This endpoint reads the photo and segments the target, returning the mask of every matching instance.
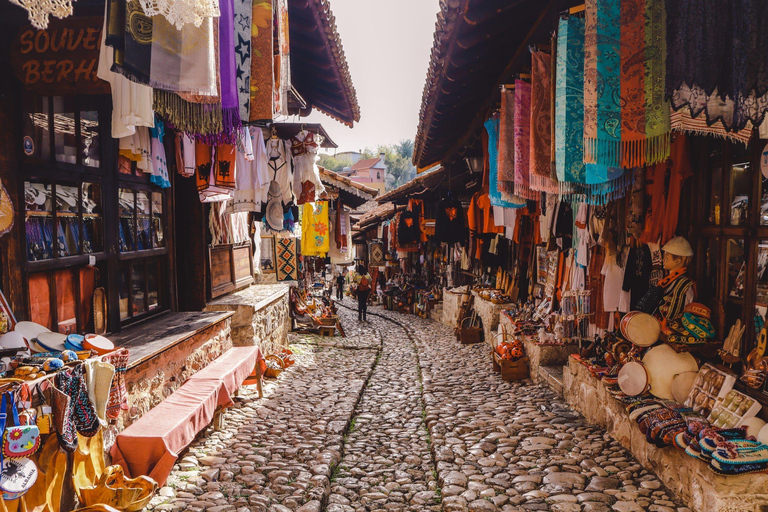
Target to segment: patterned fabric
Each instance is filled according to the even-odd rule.
[[[288,4],[287,0],[273,0],[274,4],[275,36],[275,51],[280,52],[274,55],[276,66],[275,72],[274,95],[274,114],[288,116],[288,98],[291,85],[290,60],[289,25]]]
[[[584,162],[617,167],[621,161],[621,132],[622,134],[620,71],[620,38],[621,4],[627,2],[617,2],[613,0],[586,0],[584,52]]]
[[[750,122],[745,128],[738,131],[727,131],[723,123],[718,121],[710,125],[707,120],[707,115],[703,112],[699,114],[696,118],[691,117],[690,109],[685,108],[671,112],[671,129],[674,131],[688,134],[701,136],[708,135],[740,143],[746,146],[750,141],[752,134],[752,126]]]
[[[369,246],[369,266],[372,267],[385,266],[384,251],[383,246],[381,242],[371,242]]]
[[[555,156],[557,177],[560,182],[581,183],[585,182],[584,161],[584,41],[585,20],[572,15],[566,19],[560,19],[558,32],[555,101]]]
[[[665,160],[670,155],[670,109],[664,95],[666,47],[666,26],[664,0],[626,0],[621,2],[621,98],[624,103],[621,110],[622,132],[622,167],[631,167],[654,164]]]
[[[94,405],[89,398],[83,374],[77,371],[62,371],[57,374],[55,378],[56,387],[70,398],[70,401],[74,415],[74,423],[78,433],[86,437],[92,437],[97,433],[101,425]]]
[[[515,90],[505,89],[501,93],[501,104],[499,124],[499,136],[497,165],[498,180],[513,183],[515,179]]]
[[[265,120],[272,120],[273,114],[272,110],[273,100],[272,90],[274,82],[273,49],[273,12],[271,0],[252,0],[251,51],[250,104],[250,121]]]
[[[509,193],[505,190],[502,190],[501,185],[506,182],[499,182],[498,177],[498,146],[499,136],[498,132],[499,124],[499,119],[493,118],[486,121],[485,125],[488,140],[487,147],[488,177],[489,195],[492,206],[500,206],[508,208],[519,208],[525,206],[524,200]]]
[[[247,121],[250,116],[250,89],[251,67],[251,29],[253,10],[253,0],[234,0],[234,30],[236,62],[236,76],[240,118]]]
[[[517,79],[515,83],[515,137],[514,141],[515,157],[515,178],[514,187],[515,195],[528,199],[538,199],[538,194],[530,189],[530,147],[531,107],[531,85],[525,81]]]
[[[277,281],[294,281],[298,279],[297,238],[290,238],[276,237],[275,242],[275,251],[276,275]]]
[[[102,360],[115,366],[115,374],[110,389],[106,416],[111,419],[118,419],[121,410],[128,410],[127,397],[127,393],[125,383],[125,374],[127,369],[129,354],[128,349],[118,349],[102,357]]]
[[[219,56],[220,78],[220,90],[223,126],[223,131],[226,136],[238,130],[241,124],[237,77],[237,56],[235,50],[235,25],[234,0],[219,0],[221,14],[219,21]]]
[[[303,256],[320,256],[325,257],[329,251],[330,246],[328,201],[319,201],[315,203],[304,203],[302,213],[302,229],[301,252]]]
[[[552,108],[551,86],[552,70],[552,60],[550,55],[540,51],[534,51],[532,56],[531,99],[530,142],[530,170],[529,174],[531,190],[552,193],[557,193],[557,183],[551,178]]]

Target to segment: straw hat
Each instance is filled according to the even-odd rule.
[[[283,225],[284,217],[282,203],[277,199],[274,198],[269,201],[267,205],[265,218],[267,223],[272,230],[279,231],[283,231]]]
[[[92,359],[85,362],[85,369],[86,383],[89,398],[94,405],[97,414],[102,425],[106,425],[106,410],[109,399],[110,389],[115,373],[115,367],[107,362]]]
[[[683,237],[675,237],[670,240],[662,247],[662,251],[676,256],[685,257],[692,257],[694,254],[690,243]]]

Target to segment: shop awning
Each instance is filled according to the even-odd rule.
[[[500,99],[498,86],[513,80],[514,74],[529,71],[523,68],[529,44],[547,44],[558,13],[584,2],[576,0],[446,0],[441,3],[441,11],[438,15],[427,79],[423,95],[413,161],[420,171],[429,169],[433,164],[450,162],[476,139],[489,112]]]
[[[375,200],[382,204],[388,202],[398,202],[398,200],[406,200],[411,197],[432,189],[438,185],[446,176],[446,167],[437,167],[427,173],[422,174],[397,188],[386,193]]]
[[[328,0],[288,0],[291,56],[291,83],[309,107],[315,108],[344,124],[350,127],[360,119],[360,110],[339,34],[336,29],[335,18],[331,11]]]
[[[351,180],[332,171],[319,166],[320,178],[324,186],[337,190],[344,204],[352,208],[356,208],[369,201],[373,200],[379,192],[377,190]]]

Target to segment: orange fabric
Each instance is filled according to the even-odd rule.
[[[216,186],[234,189],[236,185],[235,174],[236,147],[234,145],[222,144],[216,147],[216,161],[214,179]]]
[[[482,192],[478,191],[472,198],[468,212],[468,225],[470,230],[480,233],[504,234],[504,226],[496,226],[493,219],[492,208],[489,196],[487,192]]]
[[[149,476],[163,486],[180,452],[190,444],[197,434],[211,422],[217,407],[232,405],[231,395],[241,384],[252,370],[263,358],[258,347],[238,347],[232,349],[192,377],[166,399],[118,435],[110,451],[114,464],[119,464],[131,478],[141,475]]]
[[[195,171],[195,177],[198,192],[206,190],[209,186],[210,175],[212,164],[212,155],[210,146],[197,142],[195,145],[195,160],[196,164]]]

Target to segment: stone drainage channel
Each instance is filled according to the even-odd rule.
[[[340,310],[347,338],[300,335],[294,341],[296,365],[265,385],[265,398],[257,401],[254,386],[243,388],[242,399],[225,413],[223,429],[205,431],[181,457],[168,481],[148,508],[161,512],[355,512],[368,510],[518,512],[538,509],[559,512],[600,512],[615,511],[688,512],[656,478],[637,463],[627,451],[601,429],[587,423],[547,389],[520,382],[506,383],[493,373],[485,344],[464,346],[456,342],[451,328],[409,315],[369,310],[370,322],[358,322],[348,299]]]

